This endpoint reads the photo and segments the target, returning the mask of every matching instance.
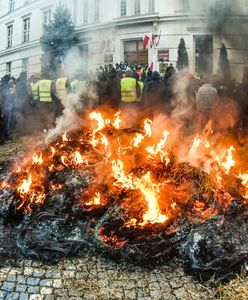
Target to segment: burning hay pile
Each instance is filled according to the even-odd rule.
[[[2,177],[0,197],[0,216],[13,235],[12,240],[16,247],[23,255],[48,262],[55,262],[65,257],[78,254],[87,249],[103,252],[114,258],[127,260],[142,264],[177,261],[200,274],[226,274],[228,270],[239,268],[248,258],[248,214],[246,200],[248,196],[248,170],[242,167],[242,161],[237,148],[230,142],[211,135],[209,131],[187,139],[180,134],[173,132],[174,124],[159,117],[153,120],[144,118],[137,124],[129,126],[122,121],[122,112],[113,114],[103,110],[88,113],[88,126],[70,133],[65,133],[55,141],[32,154],[26,161],[13,167],[12,172]]]

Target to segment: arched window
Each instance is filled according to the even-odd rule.
[[[149,0],[148,5],[148,13],[154,13],[155,11],[155,0]]]
[[[121,4],[120,9],[120,15],[122,16],[126,16],[127,12],[127,9],[126,0],[121,0],[120,6]]]

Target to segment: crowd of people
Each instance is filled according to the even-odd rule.
[[[201,122],[206,123],[212,111],[220,101],[227,101],[224,99],[232,99],[239,107],[239,117],[236,126],[244,131],[248,129],[248,81],[244,80],[241,84],[233,80],[227,83],[222,81],[216,76],[206,76],[202,79],[188,72],[177,72],[171,63],[163,74],[152,70],[147,66],[120,64],[98,67],[95,73],[91,73],[87,76],[79,74],[73,78],[69,78],[61,71],[58,77],[52,80],[46,76],[42,77],[38,74],[33,74],[28,80],[26,72],[22,72],[17,80],[7,74],[0,81],[0,109],[1,116],[0,143],[3,144],[9,137],[12,130],[20,134],[32,133],[36,130],[46,130],[55,124],[56,118],[62,114],[64,101],[68,101],[67,94],[76,94],[84,107],[96,107],[102,104],[106,104],[114,108],[125,107],[136,107],[140,110],[147,110],[151,113],[158,111],[171,115],[178,106],[193,108],[201,117]]]

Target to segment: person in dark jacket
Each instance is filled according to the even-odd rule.
[[[19,77],[16,82],[16,100],[14,109],[14,113],[16,122],[16,127],[19,132],[24,134],[28,132],[27,131],[31,130],[29,116],[32,115],[32,108],[30,104],[32,101],[32,91],[31,84],[27,79],[27,72],[21,72]]]
[[[4,139],[8,139],[10,131],[13,112],[13,107],[15,100],[16,95],[15,92],[15,85],[13,80],[8,80],[10,77],[5,76],[3,81],[3,85],[1,89],[1,107],[2,113],[3,131]]]
[[[144,101],[146,107],[153,110],[157,109],[161,110],[161,107],[162,109],[164,103],[165,89],[164,83],[160,80],[160,76],[159,72],[155,71],[153,71],[151,77],[151,81],[150,81],[145,84],[143,93]]]

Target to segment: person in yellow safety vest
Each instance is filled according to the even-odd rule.
[[[56,104],[54,101],[55,96],[52,92],[52,80],[45,79],[41,79],[39,82],[38,89],[38,94],[39,100],[38,104],[40,120],[41,127],[42,129],[47,131],[55,121],[55,114]]]
[[[135,78],[132,77],[132,72],[131,70],[127,70],[125,73],[125,78],[121,79],[121,102],[124,103],[137,103],[141,94],[140,86],[138,82]]]
[[[143,97],[141,96],[143,96],[144,84],[142,81],[138,81],[138,83],[140,87],[140,97],[138,98],[138,102],[142,102],[143,101]]]
[[[39,81],[38,89],[39,89],[38,93],[39,97],[39,101],[43,103],[46,102],[52,102],[52,95],[51,91],[52,81],[53,80],[43,79]]]
[[[32,92],[32,100],[31,104],[34,105],[38,103],[39,97],[39,82],[40,80],[39,75],[38,75],[35,74],[30,77],[30,81]]]
[[[71,87],[68,78],[64,77],[59,77],[55,82],[56,95],[58,99],[63,100],[65,100],[67,96],[71,91]]]

